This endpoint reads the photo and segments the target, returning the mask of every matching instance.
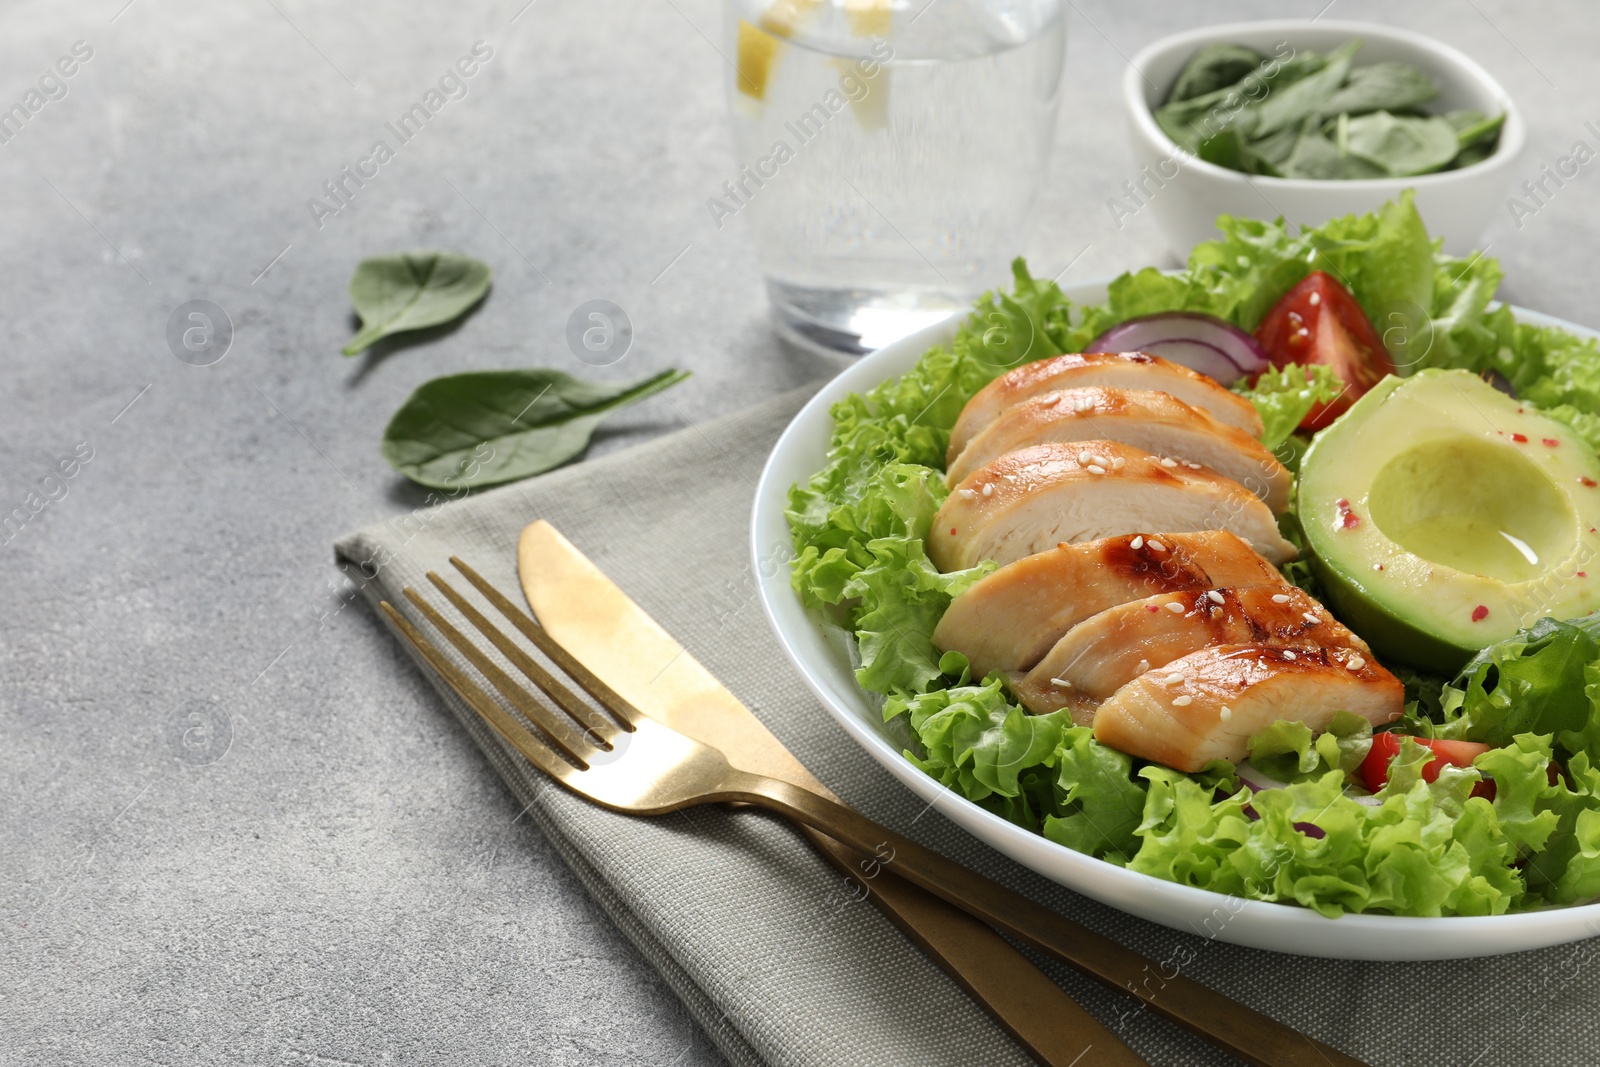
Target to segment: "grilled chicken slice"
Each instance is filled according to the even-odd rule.
[[[959,651],[969,659],[975,678],[995,670],[1024,671],[1032,667],[1075,625],[1112,607],[1163,592],[1283,583],[1277,569],[1237,536],[1226,531],[1130,534],[1079,544],[1063,544],[1005,566],[980,580],[951,602],[933,633],[933,643],[942,651]]]
[[[975,435],[994,421],[1006,408],[1040,394],[1070,388],[1091,386],[1162,391],[1211,415],[1215,419],[1259,438],[1264,425],[1252,404],[1225,389],[1214,380],[1159,357],[1138,352],[1068,354],[1022,364],[992,381],[967,402],[952,431],[947,461],[953,461]]]
[[[1023,704],[1039,714],[1070,707],[1075,720],[1087,725],[1098,705],[1146,670],[1162,674],[1167,664],[1209,646],[1250,644],[1292,648],[1350,647],[1370,656],[1367,645],[1328,613],[1317,601],[1293,585],[1276,581],[1270,584],[1161,594],[1109,608],[1075,625],[1027,675],[1013,678],[1013,691]]]
[[[1010,406],[973,438],[947,469],[947,485],[956,485],[975,470],[1008,453],[1039,443],[1109,439],[1189,464],[1198,463],[1245,486],[1263,500],[1275,514],[1288,508],[1293,479],[1288,469],[1252,435],[1220,421],[1163,391],[1087,387],[1048,392]]]
[[[1272,512],[1242,485],[1203,467],[1155,457],[1143,450],[1107,440],[1035,445],[1003,456],[966,477],[936,514],[928,541],[928,557],[943,571],[965,569],[990,558],[1004,565],[1061,542],[1080,542],[1148,528],[1179,532],[1224,528],[1239,535],[1275,564],[1293,560],[1297,550],[1280,536]]]
[[[1217,758],[1237,762],[1248,756],[1248,739],[1276,720],[1302,721],[1316,732],[1325,728],[1336,711],[1350,711],[1379,726],[1398,718],[1404,710],[1403,683],[1364,652],[1354,648],[1290,649],[1254,644],[1211,646],[1136,677],[1099,706],[1094,716],[1095,739],[1126,753],[1191,773]]]

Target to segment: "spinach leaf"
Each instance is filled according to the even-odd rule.
[[[1392,176],[1408,176],[1434,172],[1446,166],[1461,151],[1456,132],[1449,122],[1439,117],[1420,118],[1395,116],[1386,111],[1378,111],[1355,118],[1339,117],[1337,139],[1339,151],[1364,158]]]
[[[421,385],[390,420],[383,437],[382,454],[396,470],[421,486],[452,490],[500,484],[537,474],[563,464],[583,451],[597,426],[611,411],[646,398],[688,378],[690,374],[672,369],[630,384],[588,382],[552,369],[530,369],[463,373],[436,378]]]
[[[1352,59],[1361,46],[1360,40],[1353,40],[1330,54],[1322,68],[1280,90],[1275,84],[1266,98],[1253,107],[1255,117],[1252,134],[1262,136],[1300,122],[1307,117],[1320,114],[1326,100],[1340,88],[1349,72]]]
[[[1453,111],[1441,116],[1456,132],[1460,150],[1447,169],[1458,169],[1486,159],[1496,150],[1505,118],[1504,112],[1491,118],[1475,111]]]
[[[1452,160],[1446,170],[1460,169],[1483,161],[1493,155],[1496,146],[1491,144],[1475,144],[1464,149]]]
[[[1325,101],[1320,110],[1324,117],[1342,114],[1356,115],[1377,110],[1398,111],[1425,103],[1437,96],[1438,88],[1429,75],[1412,65],[1395,62],[1380,62],[1368,66],[1352,68],[1344,85]]]
[[[1203,141],[1221,132],[1237,121],[1244,110],[1248,100],[1236,87],[1226,87],[1207,94],[1182,101],[1170,103],[1156,110],[1153,115],[1158,125],[1177,144],[1196,152]]]
[[[490,267],[476,259],[450,252],[418,251],[373,257],[361,261],[348,286],[351,301],[362,322],[362,328],[342,350],[347,357],[359,354],[381,338],[396,333],[442,324],[459,317],[483,298],[490,285]]]
[[[1350,154],[1315,128],[1303,128],[1291,154],[1282,167],[1284,175],[1291,178],[1337,180],[1386,177],[1388,173],[1385,169],[1367,160]]]
[[[1198,159],[1229,169],[1249,173],[1254,172],[1253,162],[1250,158],[1251,153],[1238,129],[1226,129],[1201,141],[1197,149]]]
[[[1326,56],[1305,49],[1283,59],[1269,58],[1240,45],[1214,44],[1201,49],[1186,64],[1163,105],[1152,113],[1167,136],[1205,161],[1246,174],[1324,180],[1340,180],[1411,176],[1469,165],[1492,154],[1504,119],[1469,110],[1430,117],[1420,106],[1438,97],[1438,86],[1426,71],[1405,63],[1389,61],[1358,67],[1352,65],[1362,41],[1353,39]],[[1446,128],[1456,136],[1455,150],[1447,152]]]
[[[1257,68],[1264,60],[1263,56],[1250,48],[1221,42],[1206,45],[1184,66],[1168,96],[1166,103],[1179,102],[1206,95],[1220,89],[1233,86]]]

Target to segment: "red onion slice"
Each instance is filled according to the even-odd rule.
[[[1258,341],[1248,333],[1217,317],[1195,312],[1170,312],[1144,316],[1128,320],[1106,331],[1084,348],[1089,352],[1139,351],[1164,358],[1211,377],[1225,385],[1270,368],[1270,359]]]

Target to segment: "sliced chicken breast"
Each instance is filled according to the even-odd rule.
[[[1221,528],[1236,533],[1275,564],[1295,559],[1296,549],[1280,536],[1272,511],[1239,483],[1200,465],[1155,457],[1144,450],[1107,440],[1037,445],[1006,454],[965,478],[936,514],[928,542],[928,557],[943,571],[965,569],[990,558],[1004,565],[1062,542],[1079,542],[1150,528],[1178,532]]]
[[[977,469],[1010,452],[1041,443],[1109,439],[1182,462],[1201,464],[1245,486],[1278,514],[1288,507],[1293,483],[1292,474],[1256,438],[1162,391],[1086,387],[1048,392],[1014,404],[976,435],[948,468],[946,482],[953,487]]]
[[[1365,643],[1329,614],[1316,600],[1293,585],[1276,581],[1270,584],[1161,594],[1109,608],[1073,626],[1027,674],[1013,678],[1013,691],[1024,706],[1041,714],[1068,707],[1080,724],[1087,724],[1098,705],[1145,671],[1163,672],[1167,664],[1209,646],[1250,644],[1292,648],[1344,647],[1370,654]]]
[[[950,604],[933,633],[933,643],[942,651],[961,651],[970,661],[974,676],[981,678],[993,670],[1025,671],[1037,663],[1073,626],[1111,607],[1165,592],[1282,583],[1278,570],[1240,538],[1226,531],[1130,534],[1079,544],[1063,544],[1003,567],[979,580]]]
[[[1404,704],[1403,683],[1362,651],[1354,648],[1294,649],[1244,644],[1209,647],[1137,676],[1100,705],[1094,716],[1095,739],[1123,752],[1188,772],[1198,771],[1212,760],[1240,761],[1248,755],[1248,739],[1273,722],[1281,720],[1301,721],[1315,731],[1324,729],[1336,711],[1349,711],[1379,726],[1401,716]]]
[[[967,402],[952,431],[947,461],[953,461],[976,434],[988,426],[1008,407],[1040,394],[1068,388],[1093,386],[1161,391],[1210,414],[1214,419],[1258,437],[1264,427],[1253,405],[1208,377],[1157,356],[1139,352],[1066,354],[1023,364],[994,379]]]

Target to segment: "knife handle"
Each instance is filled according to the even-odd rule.
[[[1112,1067],[1147,1067],[1147,1063],[993,929],[950,904],[884,869],[879,859],[845,845],[804,824],[800,828],[825,859],[838,870],[898,928],[962,988],[1039,1063],[1048,1067],[1068,1067],[1106,1064]]]

